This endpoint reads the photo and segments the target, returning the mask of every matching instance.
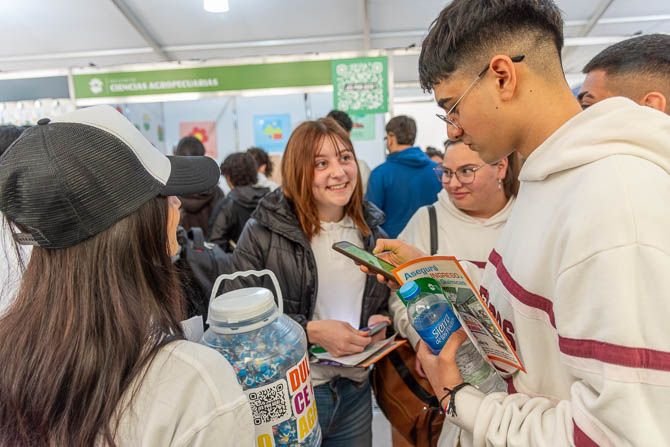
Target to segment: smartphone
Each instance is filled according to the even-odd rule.
[[[368,332],[367,336],[373,336],[375,335],[384,329],[389,326],[389,322],[383,321],[372,326],[365,328],[359,330],[363,331],[367,331]]]
[[[383,275],[388,280],[396,281],[396,280],[392,272],[395,268],[393,265],[379,258],[359,247],[346,241],[343,241],[333,244],[332,248],[355,261],[356,263],[364,265],[372,272]]]

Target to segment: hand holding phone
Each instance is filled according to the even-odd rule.
[[[361,264],[367,267],[370,271],[381,275],[389,281],[396,281],[392,272],[396,267],[382,259],[381,259],[359,247],[346,241],[342,241],[333,244],[332,248],[337,251],[353,260],[358,264]]]
[[[389,326],[389,322],[385,321],[384,321],[382,322],[381,322],[365,328],[362,328],[361,331],[367,331],[367,335],[371,337],[375,335],[384,329]]]

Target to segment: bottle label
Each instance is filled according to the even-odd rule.
[[[251,388],[244,391],[248,398],[251,407],[253,420],[256,427],[256,446],[261,447],[278,445],[283,439],[292,445],[301,445],[318,427],[317,411],[311,379],[308,359],[305,355],[300,362],[286,372],[286,377],[260,387]]]
[[[296,418],[298,440],[302,443],[315,430],[318,425],[316,404],[310,374],[308,357],[306,355],[295,367],[288,370],[287,375],[289,382],[292,406],[293,412]]]
[[[421,314],[416,317],[413,325],[417,332],[426,343],[434,354],[438,354],[450,336],[462,326],[456,317],[448,301],[434,304],[428,311]],[[438,319],[431,323],[423,320],[433,315],[439,315]]]

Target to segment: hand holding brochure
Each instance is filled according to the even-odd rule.
[[[515,350],[504,335],[499,324],[456,258],[444,256],[436,256],[419,258],[404,264],[392,271],[398,283],[402,285],[407,281],[422,278],[432,278],[440,283],[444,293],[454,306],[457,315],[464,329],[473,343],[486,359],[491,362],[507,365],[525,372],[525,369]]]
[[[367,367],[373,364],[390,352],[406,342],[406,340],[395,340],[395,334],[385,339],[368,345],[365,350],[360,353],[340,357],[336,357],[324,350],[322,352],[311,350],[311,352],[318,361],[330,364],[335,363],[342,366],[357,367]]]

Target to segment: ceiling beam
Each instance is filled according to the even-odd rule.
[[[670,14],[660,14],[656,15],[636,16],[601,18],[597,23],[602,25],[609,24],[641,23],[649,22],[666,21],[670,20]],[[589,20],[569,20],[564,22],[564,27],[572,27],[583,26],[589,23]]]
[[[363,47],[364,51],[368,51],[371,46],[370,30],[369,9],[368,0],[361,0],[362,4],[363,12]]]
[[[588,20],[577,33],[575,37],[580,38],[587,37],[594,27],[598,24],[602,17],[612,4],[614,0],[600,0],[594,12]],[[564,61],[568,58],[574,53],[574,48],[568,48],[564,48],[562,57]]]
[[[163,50],[173,53],[180,52],[208,51],[295,45],[306,45],[324,43],[330,43],[338,41],[359,41],[363,38],[362,34],[324,36],[309,38],[283,39],[252,41],[244,41],[210,44],[183,45],[167,46]],[[38,54],[0,57],[0,63],[41,61],[46,60],[72,59],[122,56],[127,55],[150,54],[154,51],[148,47],[126,48],[103,50]],[[597,37],[581,37],[565,38],[565,47],[613,44],[629,38],[631,36],[599,36]],[[418,32],[409,32],[401,31],[398,32],[371,33],[371,39],[412,37],[416,37]],[[389,51],[392,55],[416,54],[420,53],[420,45],[415,48]]]
[[[587,22],[579,32],[577,37],[586,37],[600,21],[602,17],[610,7],[614,0],[601,0],[593,14]]]
[[[158,57],[163,61],[169,61],[171,59],[158,42],[150,33],[144,24],[125,2],[124,0],[110,0],[129,23],[140,35]]]

